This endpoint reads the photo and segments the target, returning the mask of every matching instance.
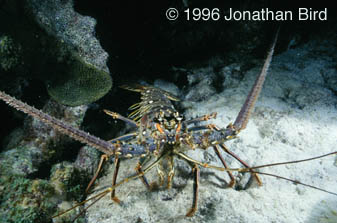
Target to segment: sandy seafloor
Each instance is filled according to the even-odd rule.
[[[337,78],[335,49],[327,42],[312,41],[297,48],[275,56],[265,84],[247,128],[239,134],[239,138],[226,143],[228,147],[251,165],[257,165],[308,158],[337,150],[337,97],[329,88],[324,77],[328,75]],[[227,187],[224,178],[228,181],[226,173],[214,170],[201,168],[201,174],[198,211],[193,218],[184,217],[192,202],[193,180],[190,167],[182,160],[176,159],[176,174],[172,190],[147,191],[140,180],[132,181],[118,188],[117,195],[123,201],[122,205],[118,205],[110,200],[110,196],[107,196],[87,210],[86,217],[88,222],[110,223],[125,222],[242,222],[252,223],[267,222],[307,223],[322,222],[337,222],[337,197],[329,194],[289,182],[261,175],[264,184],[260,188],[254,183],[246,190],[235,190]],[[225,78],[224,88],[223,92],[212,94],[198,102],[186,100],[183,104],[187,118],[214,112],[218,113],[217,119],[211,122],[223,128],[229,123],[234,121],[244,101],[247,94],[262,66],[262,60],[261,65],[250,70],[241,82],[229,76]],[[275,167],[269,167],[260,171],[277,174],[332,191],[337,192],[337,171],[336,156],[332,156],[319,160],[300,164]],[[197,150],[188,152],[188,154],[198,160],[220,166],[220,162],[210,147],[207,151]],[[138,158],[122,161],[119,179],[133,173]],[[200,92],[208,92],[207,81],[201,81],[186,94],[187,99]],[[109,174],[99,179],[96,185],[96,190],[111,184],[113,165],[110,166]],[[190,71],[191,73],[205,75],[205,80],[211,72],[210,66]],[[179,93],[173,84],[158,82],[157,86]],[[223,154],[231,167],[239,167],[237,161]],[[157,174],[155,170],[146,175],[151,179],[157,180]],[[223,67],[222,74],[227,75],[230,67]],[[244,180],[250,175],[246,174]]]

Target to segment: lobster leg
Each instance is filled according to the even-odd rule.
[[[164,183],[164,179],[165,173],[163,165],[163,161],[162,160],[159,164],[158,166],[157,164],[157,171],[159,178],[159,186],[161,187]]]
[[[210,130],[221,130],[218,127],[212,124],[208,125],[200,126],[195,126],[188,129],[190,131]],[[222,156],[219,150],[219,146],[218,145],[214,145],[213,148],[216,154],[221,161],[223,165],[226,169],[228,169],[228,166]],[[235,184],[235,179],[231,172],[227,170],[226,170],[227,173],[231,180],[228,185],[229,187],[233,187]]]
[[[87,193],[92,185],[95,181],[99,174],[102,168],[104,162],[108,160],[109,156],[110,155],[104,154],[101,157],[100,161],[94,176],[93,177],[89,183],[85,191]],[[138,134],[136,133],[130,133],[125,135],[124,135],[108,141],[108,142],[113,143],[115,143],[119,141],[125,141],[130,139],[131,138],[136,136]],[[116,156],[115,161],[115,162],[119,162],[118,158]],[[115,170],[116,172],[116,169]]]
[[[137,174],[141,174],[143,173],[142,168],[142,166],[148,162],[151,158],[151,156],[146,156],[148,157],[142,158],[138,161],[138,163],[135,169],[135,170]],[[141,180],[148,190],[151,190],[152,189],[149,183],[148,182],[147,178],[144,175],[140,177]]]
[[[244,166],[249,169],[250,167],[249,165],[239,158],[236,154],[232,152],[223,144],[221,145],[220,145],[223,150],[227,153],[233,157],[238,161]],[[262,186],[262,181],[258,175],[252,171],[250,171],[257,181],[258,185],[261,186]]]
[[[226,169],[228,169],[228,166],[222,156],[219,150],[219,146],[217,145],[215,146],[213,146],[213,148],[215,152],[219,158]],[[235,184],[235,179],[233,175],[230,171],[226,170],[227,173],[231,180],[228,185],[229,187],[233,187]]]
[[[148,190],[152,190],[161,186],[164,184],[164,177],[165,173],[163,167],[162,160],[158,163],[157,168],[157,173],[159,177],[159,184],[158,186],[157,182],[153,182],[149,184],[147,179],[143,174],[140,179],[141,179],[143,183],[148,189]],[[143,172],[141,168],[142,168],[142,164],[139,162],[137,165],[136,170],[137,174],[142,174]]]
[[[103,154],[101,157],[100,161],[95,174],[89,183],[85,191],[87,193],[88,193],[90,188],[95,181],[102,168],[103,162],[107,161],[109,157],[107,154]]]
[[[229,150],[224,144],[220,144],[220,147],[227,153],[233,157],[237,160],[244,166],[247,168],[250,168],[250,166],[242,160],[234,153]],[[225,168],[229,168],[228,167],[220,153],[219,149],[219,145],[215,145],[217,146],[213,146],[214,150],[220,159],[223,164]],[[234,186],[235,182],[235,180],[233,176],[230,171],[227,171],[228,174],[231,179],[231,181],[229,184],[230,187]],[[256,179],[259,186],[262,186],[262,182],[258,175],[255,173],[254,173],[251,171],[252,174],[255,178]],[[215,125],[207,125],[208,129],[214,130],[217,131],[221,131],[221,129]]]
[[[101,157],[100,162],[97,169],[95,174],[93,178],[91,180],[86,189],[86,193],[88,193],[89,190],[92,185],[95,181],[102,168],[104,162],[108,160],[109,156],[105,154],[104,153]],[[116,183],[118,173],[120,164],[120,160],[117,155],[114,162],[115,166],[112,183],[112,185],[113,187]],[[114,188],[111,192],[111,200],[115,201],[116,203],[120,203],[120,201],[115,195],[115,190]]]
[[[125,178],[121,181],[115,184],[106,190],[104,191],[111,191],[115,189],[117,187],[125,183],[129,182],[129,181],[143,176],[153,168],[159,164],[163,158],[167,156],[167,155],[168,154],[164,153],[147,167],[142,171],[139,173],[138,173],[135,175]],[[104,193],[103,191],[102,193]]]
[[[172,182],[174,175],[175,172],[174,167],[173,157],[171,156],[168,157],[169,173],[168,171],[167,187],[168,189],[172,187]],[[160,182],[159,186],[161,186],[164,182],[164,174],[162,164],[160,161],[157,171],[160,178]],[[149,184],[148,181],[145,176],[143,176],[139,179],[141,179],[143,183],[147,188],[149,190],[151,190],[157,186],[155,182]],[[142,173],[142,166],[146,161],[147,163],[148,159],[144,161],[143,162],[139,161],[135,169],[138,175]]]
[[[172,188],[172,181],[175,173],[174,164],[173,156],[169,156],[168,158],[169,164],[168,164],[170,169],[168,173],[168,177],[167,182],[168,180],[167,187],[168,189]]]
[[[105,195],[114,190],[119,186],[130,181],[131,180],[141,177],[157,165],[167,154],[164,154],[157,159],[157,160],[152,163],[147,167],[142,172],[132,176],[125,178],[121,181],[117,183],[115,182],[114,181],[113,185],[102,192],[79,203],[69,209],[62,212],[52,217],[53,218],[55,218],[64,214],[88,202],[92,200],[93,200],[93,203],[92,203],[87,207],[84,209],[84,211],[90,207],[92,205],[104,197]],[[76,216],[74,220],[80,216],[83,212],[80,213],[80,214]]]
[[[178,151],[174,151],[174,155],[175,154],[184,159],[185,159],[185,160],[198,165],[203,167],[206,168],[216,169],[220,171],[225,171],[226,169],[221,167],[210,165],[207,163],[203,163],[188,156],[183,153]]]
[[[220,132],[222,129],[213,124],[208,124],[210,125],[196,126],[192,127],[187,130],[192,131],[209,130],[213,130],[217,132]],[[220,147],[227,153],[233,157],[237,160],[244,166],[247,168],[250,168],[250,166],[242,160],[235,154],[228,149],[224,144],[220,144]],[[223,165],[226,169],[228,169],[228,167],[220,153],[219,149],[219,145],[215,145],[213,146],[212,146],[215,152],[221,161]],[[233,187],[235,183],[235,179],[231,172],[230,171],[226,170],[231,180],[229,184],[229,187]],[[258,185],[261,186],[262,184],[262,182],[258,175],[252,171],[251,172],[253,176],[254,176],[257,181]],[[227,128],[233,128],[233,125],[230,124]]]
[[[115,186],[116,185],[117,177],[120,165],[120,160],[117,155],[115,158],[115,163],[114,161],[115,166],[112,182],[112,186]],[[114,188],[111,192],[111,200],[115,201],[116,203],[120,203],[120,201],[115,195],[115,190]]]
[[[197,209],[198,196],[199,188],[200,171],[199,168],[197,164],[194,164],[193,170],[194,176],[194,190],[193,201],[191,209],[187,212],[186,216],[188,217],[192,217],[195,213]]]

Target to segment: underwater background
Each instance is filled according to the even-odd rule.
[[[282,27],[270,71],[250,122],[239,138],[226,144],[235,153],[252,165],[256,165],[307,158],[335,151],[337,143],[337,10],[323,0],[314,5],[286,1],[278,2],[265,0],[253,1],[156,1],[136,2],[126,1],[24,0],[0,0],[0,90],[61,120],[106,140],[112,139],[129,131],[128,127],[106,115],[102,109],[108,109],[126,116],[131,112],[127,109],[139,101],[139,94],[118,88],[124,84],[135,84],[152,85],[170,92],[182,99],[176,106],[188,119],[213,112],[218,112],[217,119],[211,122],[223,128],[234,121],[248,92],[260,70],[276,29]],[[193,218],[184,217],[192,201],[193,181],[190,167],[185,162],[177,161],[176,174],[172,190],[147,191],[140,181],[133,181],[117,189],[118,197],[123,201],[122,205],[115,204],[107,196],[84,212],[75,222],[333,222],[337,222],[336,197],[315,190],[272,178],[263,177],[264,186],[247,186],[247,174],[236,174],[239,181],[234,189],[228,188],[224,173],[206,169],[201,170],[199,210]],[[0,149],[0,222],[8,223],[53,222],[71,222],[85,207],[79,208],[57,218],[51,217],[86,199],[85,189],[96,170],[101,154],[94,149],[77,142],[35,119],[31,118],[1,102]],[[327,10],[327,20],[287,21],[253,21],[247,20],[233,21],[205,19],[187,20],[185,9],[217,9],[225,15],[231,9],[241,11],[253,11],[267,8],[274,11],[292,11],[295,15],[300,7],[320,11]],[[310,184],[335,192],[337,165],[336,157],[332,156],[323,160],[299,165],[265,170]],[[96,185],[94,193],[111,184],[113,160],[109,160]],[[189,155],[203,162],[220,163],[213,151],[191,151]],[[133,174],[138,158],[122,160],[120,179]],[[175,20],[168,20],[165,14],[168,8],[176,8],[181,15]],[[225,161],[234,168],[240,165],[227,156]],[[148,174],[149,179],[157,180],[155,171]]]

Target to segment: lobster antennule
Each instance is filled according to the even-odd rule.
[[[272,44],[270,48],[266,59],[264,65],[260,74],[257,78],[252,88],[247,97],[245,102],[240,111],[233,125],[236,131],[241,131],[239,130],[245,129],[249,119],[251,113],[254,108],[255,103],[260,93],[267,74],[272,58],[274,50],[277,40],[279,32],[279,28],[276,33]]]

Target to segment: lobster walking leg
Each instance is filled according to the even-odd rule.
[[[145,172],[146,173],[156,166],[166,155],[167,154],[164,154],[157,159],[157,160],[152,163],[146,168],[142,172],[132,176],[125,178],[121,181],[117,183],[114,181],[112,186],[108,188],[102,192],[87,199],[77,204],[71,208],[56,215],[51,218],[56,218],[86,203],[93,200],[93,202],[84,209],[84,211],[101,199],[107,194],[110,192],[114,191],[117,187],[134,179],[144,176]],[[80,213],[80,214],[76,216],[74,220],[80,216],[83,212]],[[113,174],[116,175],[117,177],[117,174]]]
[[[224,171],[226,170],[225,168],[212,165],[210,165],[207,163],[203,163],[188,156],[181,152],[174,152],[174,154],[175,154],[189,162],[196,164],[205,168],[216,169],[220,171]]]
[[[190,131],[211,130],[215,130],[218,131],[221,129],[217,127],[217,126],[213,124],[208,124],[210,125],[194,126],[188,129]],[[213,148],[215,152],[221,161],[223,165],[226,169],[228,169],[228,166],[222,156],[219,150],[219,146],[218,145],[214,145]],[[227,170],[226,170],[227,173],[231,180],[228,185],[229,187],[233,187],[235,184],[235,179],[231,172]]]
[[[104,153],[101,157],[100,162],[97,169],[95,174],[93,178],[91,180],[86,189],[86,193],[88,193],[89,190],[92,185],[95,181],[98,175],[102,169],[103,163],[108,160],[109,156],[105,154]],[[117,155],[115,158],[115,166],[112,183],[112,185],[113,187],[116,183],[118,173],[120,164],[120,160]],[[115,195],[115,190],[112,190],[111,193],[111,200],[113,200],[118,203],[120,203],[120,201]]]
[[[116,184],[118,173],[120,165],[120,160],[117,155],[115,158],[115,163],[114,161],[115,166],[112,182],[112,186],[115,186]],[[115,190],[114,188],[111,192],[111,200],[115,201],[116,203],[120,203],[120,201],[115,195]]]
[[[159,177],[159,185],[160,187],[163,186],[164,182],[165,171],[163,165],[163,159],[159,164],[158,166],[157,164],[157,173]]]
[[[109,156],[110,155],[104,154],[101,157],[100,161],[94,176],[93,177],[89,183],[85,191],[87,193],[88,193],[90,188],[95,181],[99,174],[102,168],[104,162],[108,160]],[[136,133],[130,133],[125,135],[124,135],[108,141],[109,142],[111,143],[115,143],[119,141],[125,141],[130,139],[131,138],[135,137],[138,134]],[[117,157],[116,159],[118,160]]]
[[[143,174],[142,167],[143,163],[146,163],[144,162],[139,161],[135,169],[137,174]],[[148,182],[147,178],[143,175],[140,178],[141,180],[148,190],[151,190],[152,189],[149,183]]]
[[[105,154],[104,153],[101,157],[100,161],[95,174],[89,183],[85,191],[87,193],[88,193],[90,188],[95,181],[102,168],[103,162],[107,161],[109,157],[109,156]]]
[[[220,147],[227,153],[233,157],[238,161],[244,166],[247,168],[251,168],[250,167],[247,163],[242,160],[234,153],[229,150],[224,144],[220,144]],[[260,178],[257,174],[252,171],[251,172],[252,174],[255,178],[256,179],[259,186],[262,186],[262,182]],[[220,157],[221,155],[219,150],[218,149],[218,144],[217,146],[217,150],[219,151],[215,151],[223,164],[226,167],[224,168],[228,168],[222,157]],[[215,125],[210,125],[209,128],[217,131],[220,131],[221,129]],[[235,178],[232,176],[229,177],[233,180]],[[226,172],[231,175],[233,175],[228,171]],[[230,184],[231,186],[232,181],[231,180]],[[228,126],[232,126],[231,124]],[[233,182],[234,184],[235,182],[235,181]],[[234,186],[233,184],[232,186]]]
[[[141,179],[143,183],[149,190],[153,190],[154,189],[160,187],[164,184],[164,180],[165,172],[163,166],[162,160],[158,163],[157,168],[157,173],[159,177],[159,184],[155,181],[149,184],[147,179],[143,174],[140,179]],[[136,168],[136,172],[139,174],[142,174],[143,172],[141,168],[141,164],[139,162]]]
[[[227,153],[233,157],[238,161],[244,166],[248,169],[251,167],[245,162],[239,158],[236,154],[232,152],[223,144],[221,145],[220,145],[223,150]],[[262,186],[262,181],[259,176],[255,173],[253,172],[255,171],[250,171],[257,181],[258,185],[261,186]]]
[[[172,183],[175,172],[174,163],[173,157],[171,156],[169,156],[168,159],[169,163],[168,166],[169,164],[169,169],[170,169],[168,173],[167,186],[168,189],[172,188]]]
[[[193,201],[191,209],[187,212],[186,216],[188,217],[192,217],[195,213],[197,209],[198,196],[199,186],[200,172],[199,168],[197,164],[194,164],[193,170],[194,176],[194,190]]]
[[[228,169],[228,166],[222,156],[219,150],[219,146],[217,145],[215,146],[213,146],[213,148],[215,152],[219,158],[226,169]],[[229,187],[233,187],[235,184],[235,179],[233,175],[230,171],[226,170],[227,173],[231,180],[228,185]]]

